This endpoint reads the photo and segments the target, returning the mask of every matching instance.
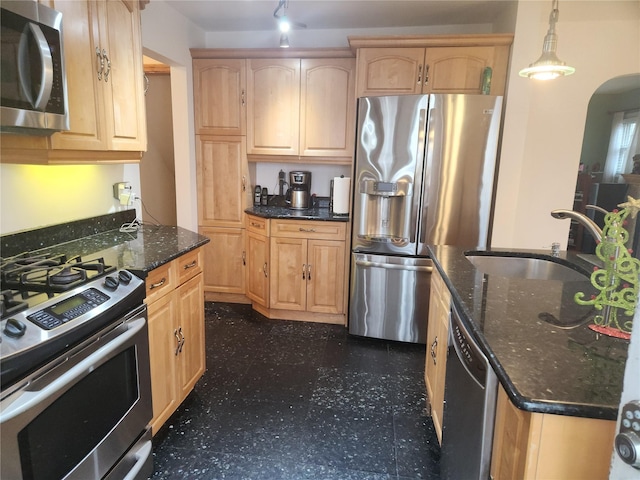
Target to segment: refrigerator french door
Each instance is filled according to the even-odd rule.
[[[489,232],[492,194],[500,124],[502,96],[448,94],[363,97],[358,100],[358,124],[353,179],[353,212],[351,246],[352,251],[349,311],[349,333],[356,335],[417,343],[425,343],[431,265],[426,248],[428,244],[446,244],[481,248],[486,246]],[[384,258],[364,258],[378,255]]]

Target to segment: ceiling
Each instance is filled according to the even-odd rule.
[[[504,0],[393,0],[383,1],[361,0],[288,0],[287,16],[293,21],[306,24],[308,29],[318,30],[327,29],[347,29],[449,25],[491,24],[510,7],[514,7],[517,2]],[[276,28],[276,21],[273,16],[279,0],[165,0],[165,2],[207,32],[222,31],[245,31],[270,30]]]

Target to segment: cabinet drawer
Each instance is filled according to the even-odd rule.
[[[181,256],[174,261],[177,268],[177,285],[181,285],[188,280],[192,278],[197,274],[202,272],[202,259],[201,248],[198,248]]]
[[[275,237],[301,238],[335,240],[345,240],[346,228],[346,223],[336,222],[314,221],[302,221],[298,220],[294,221],[286,220],[273,220],[271,227],[271,235]]]
[[[255,233],[262,235],[269,236],[269,231],[270,223],[269,219],[247,215],[246,220],[246,225],[247,231]]]
[[[145,281],[146,285],[146,303],[149,304],[173,290],[176,286],[175,281],[174,262],[170,262],[151,271],[148,275]]]

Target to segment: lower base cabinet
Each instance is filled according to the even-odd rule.
[[[189,394],[205,370],[204,315],[204,298],[202,264],[202,247],[150,272],[146,280],[148,313],[153,414],[151,424],[154,435]]]
[[[570,479],[593,480],[605,480],[609,478],[609,470],[615,435],[615,421],[537,413],[520,410],[512,404],[501,386],[498,393],[491,471],[491,479],[496,480],[557,480]]]
[[[438,441],[442,444],[442,426],[444,407],[444,399],[446,364],[451,302],[451,295],[438,271],[434,268],[431,278],[431,287],[427,333],[425,368],[425,383],[430,406],[432,419]]]

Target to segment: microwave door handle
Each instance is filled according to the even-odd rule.
[[[18,66],[18,73],[20,85],[23,92],[27,99],[34,108],[39,111],[44,111],[52,93],[53,75],[53,63],[50,50],[46,39],[42,31],[38,25],[30,22],[25,27],[20,40],[18,54],[19,59]],[[41,61],[42,68],[40,82],[40,88],[35,99],[31,90],[31,77],[29,65],[28,41],[30,36],[34,38]]]

